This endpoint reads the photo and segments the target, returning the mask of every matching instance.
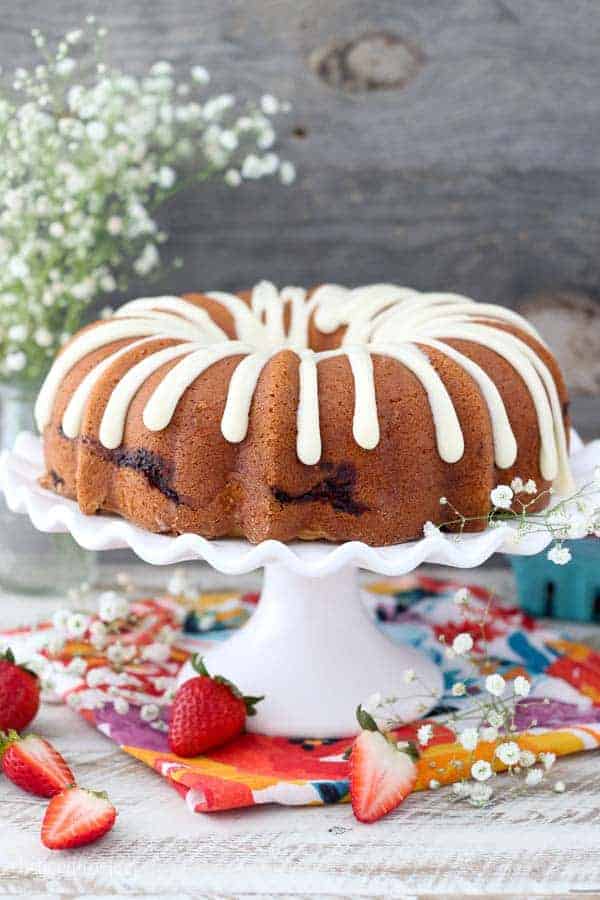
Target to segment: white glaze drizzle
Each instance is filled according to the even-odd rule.
[[[148,401],[143,412],[143,424],[151,431],[159,431],[167,427],[183,394],[200,375],[216,362],[232,356],[251,353],[253,348],[238,341],[228,341],[207,347],[194,348],[185,358],[166,373]]]
[[[159,350],[139,362],[126,372],[111,393],[102,418],[98,436],[101,444],[109,449],[116,449],[122,442],[125,423],[129,407],[136,394],[149,377],[162,366],[171,362],[183,355],[187,355],[202,345],[186,342]]]
[[[461,459],[464,452],[464,439],[455,408],[445,386],[426,355],[413,344],[381,345],[371,345],[373,353],[384,355],[396,359],[412,372],[420,382],[427,394],[432,415],[439,455],[446,463],[454,463]]]
[[[320,421],[316,356],[311,350],[300,351],[299,380],[299,397],[297,413],[297,455],[300,461],[307,465],[312,465],[319,462],[322,450],[320,431]]]
[[[412,372],[427,393],[440,458],[455,464],[464,454],[464,440],[457,414],[447,389],[424,351],[428,348],[445,355],[462,368],[477,386],[489,412],[496,463],[500,469],[513,466],[517,455],[516,441],[500,393],[490,377],[474,361],[446,343],[445,339],[462,339],[483,345],[504,358],[519,373],[529,391],[537,416],[541,442],[540,465],[543,477],[565,489],[571,484],[566,440],[558,394],[552,375],[535,351],[513,334],[494,325],[516,326],[543,343],[534,328],[514,311],[447,293],[422,294],[408,288],[383,283],[349,290],[339,285],[322,285],[309,297],[303,288],[287,287],[280,292],[270,282],[262,281],[252,291],[250,305],[232,293],[214,292],[207,295],[231,315],[238,340],[232,341],[203,308],[179,297],[142,298],[123,305],[113,318],[76,336],[55,361],[36,402],[36,420],[41,431],[50,420],[58,386],[74,365],[90,353],[121,339],[132,341],[99,362],[79,384],[64,413],[62,427],[67,437],[76,437],[80,431],[87,401],[98,379],[126,354],[149,341],[168,338],[183,342],[149,354],[124,374],[110,395],[100,426],[99,441],[111,450],[121,444],[129,405],[146,380],[163,366],[174,364],[162,377],[143,410],[144,426],[155,432],[167,427],[184,392],[203,372],[219,360],[238,355],[242,357],[231,374],[221,425],[222,435],[232,443],[240,443],[247,433],[251,404],[261,372],[274,354],[287,346],[299,356],[299,395],[297,413],[297,454],[302,463],[316,465],[322,454],[319,413],[318,363],[332,356],[347,356],[354,383],[353,438],[362,449],[371,450],[379,444],[380,436],[372,356],[391,356]],[[318,354],[307,348],[309,323],[313,315],[316,329],[329,334],[346,327],[341,347]]]
[[[248,429],[250,409],[255,390],[261,373],[265,365],[273,354],[267,352],[252,353],[242,359],[235,369],[230,380],[225,407],[221,422],[221,431],[226,440],[232,443],[239,443],[245,438]]]

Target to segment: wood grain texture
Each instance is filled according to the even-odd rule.
[[[77,853],[51,853],[41,846],[38,835],[44,802],[25,796],[5,781],[0,787],[0,894],[5,895],[91,897],[122,895],[218,898],[261,897],[327,898],[406,898],[484,896],[522,897],[600,895],[600,869],[598,865],[600,772],[596,753],[558,761],[553,778],[566,781],[569,789],[562,796],[546,789],[520,795],[510,790],[487,812],[454,803],[448,789],[414,795],[397,812],[371,827],[356,823],[348,806],[309,808],[264,807],[210,815],[191,815],[179,796],[156,774],[119,751],[116,746],[63,707],[45,706],[35,726],[69,758],[84,785],[108,790],[120,813],[116,828],[101,842]],[[11,597],[0,598],[0,627],[47,614],[48,601],[24,600],[21,607]],[[504,569],[476,573],[479,581],[507,594],[511,578]],[[164,584],[167,573],[140,567],[131,570],[150,584]],[[455,577],[467,581],[473,574],[452,572]],[[200,577],[208,587],[211,577],[205,571]],[[443,577],[446,571],[436,567],[428,570]],[[222,588],[223,577],[214,582]]]

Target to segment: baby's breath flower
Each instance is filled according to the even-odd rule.
[[[53,343],[53,337],[51,333],[48,329],[44,327],[39,327],[34,333],[34,339],[38,346],[43,347],[50,347]]]
[[[540,784],[544,777],[544,773],[542,769],[537,768],[533,768],[528,771],[525,777],[525,783],[527,787],[534,787]]]
[[[113,706],[116,713],[120,715],[126,715],[129,711],[129,703],[125,698],[121,697],[116,697],[113,702]]]
[[[129,601],[122,595],[114,591],[106,591],[99,595],[98,600],[98,606],[100,619],[106,623],[125,618],[128,614],[129,610]]]
[[[464,606],[468,605],[470,597],[468,589],[466,587],[458,588],[453,597],[453,601],[456,605],[460,606]]]
[[[109,647],[106,654],[110,662],[117,666],[120,666],[132,660],[135,655],[135,648],[123,645],[120,641],[117,641]]]
[[[529,680],[523,676],[517,676],[514,681],[513,686],[514,691],[517,696],[526,697],[530,694],[531,684]]]
[[[142,253],[134,263],[134,270],[140,275],[147,275],[152,269],[156,268],[160,261],[160,257],[157,249],[155,245],[149,243],[144,246]]]
[[[513,741],[507,741],[498,745],[495,751],[495,754],[502,763],[509,767],[516,765],[519,761],[521,752],[518,744]]]
[[[403,674],[403,680],[405,684],[410,684],[415,681],[416,677],[416,672],[412,669],[406,669]]]
[[[150,70],[151,74],[155,76],[159,76],[168,75],[172,73],[172,65],[167,61],[159,61],[152,65]]]
[[[70,75],[75,68],[76,64],[74,59],[69,57],[65,57],[56,63],[56,71],[59,75],[64,77]]]
[[[466,799],[470,794],[471,789],[471,785],[464,781],[460,781],[452,784],[452,791],[457,799]]]
[[[490,778],[494,774],[490,763],[484,760],[478,760],[471,766],[471,776],[477,781],[483,782]]]
[[[478,733],[476,728],[465,728],[458,736],[459,741],[463,748],[469,751],[472,751],[476,749],[478,741]]]
[[[466,685],[461,681],[453,683],[451,691],[453,696],[459,697],[460,696],[464,696],[466,693]]]
[[[572,557],[570,549],[559,544],[555,544],[547,553],[548,560],[559,566],[568,564]]]
[[[108,637],[108,632],[106,627],[103,622],[95,621],[90,625],[90,640],[95,649],[102,650],[106,645]]]
[[[261,107],[264,113],[268,115],[273,115],[279,112],[279,102],[276,97],[270,94],[264,94],[261,98]]]
[[[362,704],[364,709],[368,712],[372,714],[378,709],[382,702],[382,698],[381,693],[375,692],[367,698],[367,700]]]
[[[296,180],[296,169],[293,163],[289,161],[282,161],[280,166],[279,173],[282,184],[286,185],[290,185]]]
[[[243,178],[250,179],[260,179],[263,174],[263,165],[261,160],[256,154],[249,154],[243,161],[241,173]]]
[[[149,723],[155,721],[159,717],[160,713],[160,707],[156,704],[150,703],[142,706],[140,710],[140,716],[142,720]]]
[[[72,674],[81,676],[81,675],[85,674],[87,667],[85,660],[80,656],[74,656],[70,661],[66,667],[66,671]]]
[[[164,189],[168,189],[172,187],[175,182],[176,174],[174,170],[169,166],[162,166],[159,171],[157,177],[157,182],[160,187]]]
[[[60,608],[55,611],[52,617],[52,625],[60,634],[66,634],[68,622],[71,614],[70,610]]]
[[[538,755],[538,759],[542,764],[545,771],[548,772],[553,766],[556,760],[556,754],[549,752],[543,752]]]
[[[557,793],[564,793],[566,789],[566,785],[565,785],[564,781],[558,781],[553,785],[553,790]]]
[[[242,178],[238,169],[231,169],[227,170],[224,176],[224,181],[231,187],[236,187],[240,185],[242,181]]]
[[[440,534],[439,528],[430,521],[427,521],[423,527],[423,534],[425,538],[435,537],[435,536]]]
[[[471,788],[468,797],[468,802],[472,805],[478,807],[483,807],[488,804],[493,794],[493,789],[488,784],[476,783]]]
[[[66,632],[69,637],[74,638],[81,638],[86,632],[89,626],[91,620],[89,616],[82,613],[72,613],[68,618],[66,624]]]
[[[5,359],[5,367],[8,372],[20,372],[26,367],[27,361],[27,357],[23,351],[12,352],[7,353]]]
[[[498,736],[498,732],[497,728],[490,726],[483,726],[480,730],[480,736],[482,741],[487,742],[493,742],[497,740]]]
[[[102,668],[93,668],[87,673],[86,680],[87,685],[91,688],[97,688],[105,682],[106,678],[106,671]]]
[[[425,724],[420,726],[417,732],[418,743],[422,746],[426,746],[432,738],[433,732],[433,728],[431,724]]]
[[[473,647],[473,640],[470,634],[466,632],[462,632],[455,637],[452,644],[452,648],[457,655],[464,655],[470,652]]]
[[[60,238],[64,236],[65,232],[65,228],[61,222],[56,221],[51,223],[48,229],[50,236],[56,238]]]
[[[504,693],[506,687],[506,683],[503,677],[497,673],[487,676],[485,683],[486,691],[496,697],[501,697]]]
[[[510,509],[514,495],[512,489],[506,485],[499,485],[491,491],[490,496],[491,502],[496,508],[505,509]]]
[[[99,283],[103,291],[111,292],[116,289],[116,282],[113,276],[109,274],[101,276]]]
[[[494,728],[500,728],[505,722],[506,717],[504,712],[497,710],[491,710],[486,714],[486,718],[489,725]]]
[[[526,494],[533,495],[537,494],[537,487],[536,483],[533,479],[529,479],[524,485],[523,490]]]
[[[526,749],[521,751],[519,757],[519,765],[525,768],[529,768],[535,764],[536,760],[536,755],[531,751]]]
[[[11,341],[18,342],[25,340],[27,336],[28,332],[27,328],[24,324],[20,324],[11,326],[8,330],[8,337]]]
[[[166,662],[170,656],[170,648],[166,643],[154,642],[143,647],[142,652],[142,657],[148,661],[160,664]]]
[[[192,67],[191,72],[190,72],[192,80],[199,84],[204,85],[208,84],[210,80],[210,75],[206,68],[197,64],[196,66]]]

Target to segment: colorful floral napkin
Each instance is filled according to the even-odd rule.
[[[58,649],[42,649],[53,632],[50,625],[0,636],[15,645],[21,657],[37,647],[45,659],[51,656],[54,687],[59,696],[126,752],[156,770],[183,796],[192,812],[207,812],[272,802],[293,805],[336,803],[348,799],[348,761],[343,757],[352,739],[284,738],[247,733],[218,750],[192,760],[180,758],[169,752],[166,731],[177,672],[190,652],[207,650],[215,640],[223,640],[252,614],[257,595],[230,593],[205,594],[183,606],[173,598],[143,599],[132,604],[136,625],[111,639],[101,652],[87,640],[70,640]],[[491,760],[495,744],[480,741],[473,754],[457,743],[453,730],[438,721],[454,711],[467,711],[483,692],[483,683],[489,672],[498,672],[508,681],[525,674],[531,681],[531,694],[517,702],[514,720],[521,749],[560,756],[600,746],[600,653],[530,618],[519,610],[493,598],[484,589],[471,585],[469,610],[454,602],[458,584],[414,575],[368,583],[363,593],[369,611],[392,640],[408,642],[428,654],[444,671],[447,692],[428,719],[433,734],[419,757],[417,790],[466,779],[474,759]],[[443,652],[458,633],[469,632],[477,647],[482,640],[487,643],[485,670],[477,671],[464,658]],[[415,740],[422,721],[396,730],[398,740]],[[450,688],[458,680],[466,685],[466,696],[455,697]],[[175,643],[167,638],[176,629]],[[488,609],[482,628],[482,610]]]

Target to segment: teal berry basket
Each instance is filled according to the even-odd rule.
[[[592,537],[562,543],[570,549],[572,556],[571,562],[563,566],[556,565],[547,558],[547,551],[531,556],[510,556],[510,562],[516,578],[518,598],[521,608],[535,617],[547,617],[585,622],[600,622],[600,539]]]

